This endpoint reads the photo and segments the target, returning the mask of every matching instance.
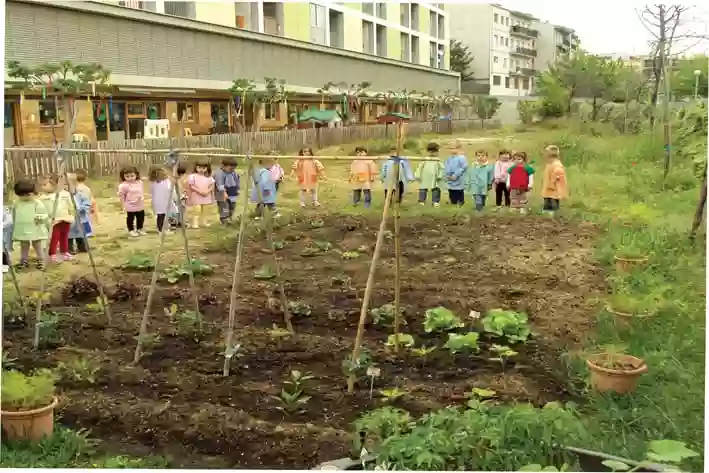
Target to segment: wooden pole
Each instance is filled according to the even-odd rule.
[[[45,264],[40,276],[39,292],[39,296],[36,302],[35,322],[33,342],[33,347],[38,348],[39,344],[42,308],[42,304],[46,287],[46,270],[49,265],[48,250],[48,246],[39,257],[44,259]],[[64,148],[68,148],[76,125],[77,114],[72,113],[71,105],[72,104],[68,98],[62,98],[64,108],[65,112],[69,114],[69,122],[65,118],[64,125]],[[58,164],[58,174],[62,176],[65,174],[66,161],[56,137],[55,128],[53,125],[52,130],[54,145],[54,153],[55,160]],[[53,208],[48,226],[49,228],[49,238],[50,240],[53,227],[53,223],[56,216],[61,188],[57,183],[54,198]],[[57,95],[54,98],[55,110],[59,110]],[[56,116],[54,121],[56,127],[57,121]]]
[[[147,332],[151,308],[155,294],[157,285],[159,265],[161,257],[163,252],[166,232],[161,232],[153,270],[146,303],[141,321],[133,362],[137,364],[141,357],[142,343]],[[172,179],[170,185],[170,190],[169,194],[171,197],[174,195],[177,178],[178,159],[175,155],[171,157],[172,161]],[[169,199],[166,205],[165,214],[169,213],[172,203]],[[182,226],[185,227],[185,221],[184,214],[182,214]]]
[[[382,245],[386,228],[386,222],[389,208],[393,198],[393,186],[389,182],[388,189],[388,194],[384,204],[381,220],[374,251],[371,262],[362,304],[353,351],[351,357],[352,363],[356,363],[359,358],[361,351],[361,345],[363,341],[364,332],[371,296],[373,291],[376,268],[381,252]],[[348,393],[352,393],[354,389],[355,376],[353,372],[348,375],[347,388]]]
[[[696,209],[690,234],[690,239],[695,239],[698,231],[704,219],[704,215],[706,211],[707,191],[707,167],[705,166],[701,191],[700,194],[700,198]]]
[[[9,252],[3,247],[3,252],[8,263],[8,266],[11,279],[22,309],[25,319],[28,323],[30,319],[29,310],[26,301],[24,300],[15,269],[12,264]]]
[[[394,313],[394,349],[395,353],[399,353],[400,317],[400,288],[401,247],[400,234],[400,208],[399,197],[401,176],[400,175],[402,165],[400,161],[397,164],[395,174],[395,191],[397,198],[394,202],[394,225],[395,255],[395,290]],[[403,121],[399,120],[397,127],[397,158],[401,153],[401,149],[403,129]]]

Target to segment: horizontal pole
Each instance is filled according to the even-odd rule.
[[[176,148],[172,150],[168,149],[109,149],[93,148],[89,149],[83,148],[59,148],[62,150],[74,153],[118,153],[135,154],[139,153],[146,154],[159,154],[168,153],[172,151],[180,152],[180,149]],[[55,148],[5,148],[3,151],[12,153],[27,152],[54,152],[58,150]],[[190,148],[191,151],[228,151],[228,149],[222,148]]]

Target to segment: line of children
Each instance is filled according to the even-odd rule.
[[[510,207],[525,214],[528,203],[527,195],[531,190],[533,185],[534,169],[527,164],[527,157],[526,153],[518,151],[513,153],[512,158],[513,164],[508,170],[506,182],[506,186],[510,194]]]
[[[237,161],[232,157],[222,158],[221,167],[214,173],[215,189],[215,198],[219,211],[219,216],[221,224],[226,224],[232,221],[240,190],[240,180],[239,176],[236,172]]]
[[[468,169],[468,165],[467,160],[462,151],[460,143],[456,140],[452,149],[452,154],[446,161],[444,167],[444,174],[448,189],[450,203],[453,205],[463,206],[465,201],[466,173]]]
[[[486,204],[487,196],[492,187],[494,180],[494,166],[489,163],[487,152],[483,150],[478,150],[475,154],[475,159],[469,170],[469,179],[468,184],[469,190],[473,197],[475,205],[476,211],[482,211]]]

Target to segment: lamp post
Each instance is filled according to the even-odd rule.
[[[694,91],[694,99],[697,100],[698,96],[698,94],[699,82],[702,71],[698,69],[694,71],[695,80]]]

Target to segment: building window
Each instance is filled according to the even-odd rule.
[[[264,104],[264,118],[267,120],[277,120],[277,117],[278,103],[268,102]]]
[[[495,86],[499,86],[501,83],[501,77],[497,75],[493,75],[493,85]]]
[[[164,1],[164,14],[169,15],[193,19],[197,18],[196,17],[196,7],[194,1]]]
[[[325,7],[318,5],[314,4],[310,4],[310,14],[311,26],[323,28],[325,27]]]
[[[374,47],[375,43],[374,38],[374,24],[371,22],[363,20],[362,23],[363,52],[371,54],[375,53]]]
[[[384,2],[377,2],[375,7],[376,9],[376,16],[381,19],[387,19],[387,12],[386,3]]]
[[[400,33],[400,42],[401,46],[400,59],[403,61],[410,62],[411,58],[410,57],[410,51],[411,47],[410,42],[410,35],[405,33]]]
[[[509,38],[505,37],[504,39],[505,43],[505,46],[509,46]]]
[[[430,54],[430,67],[434,68],[436,67],[436,63],[437,57],[436,59],[437,49],[437,43],[433,42],[430,42],[429,48]]]
[[[509,77],[505,77],[505,88],[510,88],[510,79]]]
[[[503,58],[503,67],[507,67],[507,58]]]
[[[195,120],[194,109],[193,104],[184,102],[177,102],[177,119],[186,121],[190,122]]]
[[[374,16],[374,2],[364,2],[362,5],[362,9],[363,13]]]
[[[499,38],[498,35],[494,35],[494,44],[497,46],[499,42]]]
[[[506,20],[505,22],[506,26],[509,26],[509,17],[506,17],[505,20]]]
[[[496,12],[494,15],[494,23],[498,23],[499,21],[499,16]]]
[[[493,62],[497,64],[499,62],[499,58],[498,56],[494,56],[493,58]]]
[[[57,109],[54,100],[39,101],[39,117],[40,125],[51,125],[55,123],[55,117],[58,124],[59,124],[64,122],[63,115],[64,115],[62,106],[60,103]]]
[[[429,11],[429,32],[430,36],[436,38],[438,34],[437,29],[438,24],[437,15],[435,12],[431,11],[430,13]]]
[[[419,46],[419,37],[415,36],[411,36],[411,62],[415,64],[419,64],[420,63]]]

